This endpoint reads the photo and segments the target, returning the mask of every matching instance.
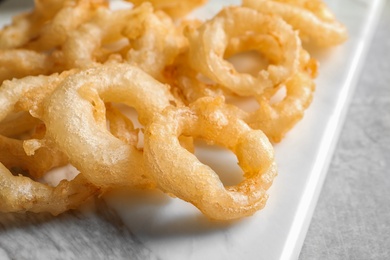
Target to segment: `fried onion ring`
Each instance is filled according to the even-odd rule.
[[[307,52],[302,49],[300,50],[299,69],[286,80],[273,88],[266,89],[261,95],[253,95],[259,105],[259,109],[252,112],[248,112],[237,107],[234,111],[231,109],[232,113],[243,120],[252,128],[262,130],[273,143],[280,142],[285,135],[303,116],[305,111],[311,102],[315,88],[314,78],[316,77],[317,73],[318,62],[310,57]],[[173,79],[171,83],[187,101],[187,105],[204,96],[210,96],[215,97],[223,95],[228,98],[232,94],[220,90],[217,86],[204,83],[197,78],[197,72],[181,64],[185,58],[179,57],[176,62],[175,66],[169,68],[171,75],[169,77]],[[230,55],[243,50],[243,45],[234,43],[228,46]],[[286,92],[285,96],[279,102],[271,102],[273,98],[281,88],[285,88]],[[251,49],[251,45],[259,47],[258,40],[251,37],[247,37],[245,47]],[[275,60],[280,59],[273,52],[269,58]],[[267,48],[271,44],[269,42],[260,48]]]
[[[61,44],[61,48],[50,53],[41,54],[37,52],[32,53],[39,56],[41,67],[50,71],[40,70],[41,75],[50,72],[62,71],[74,68],[78,68],[83,69],[97,66],[108,61],[115,55],[120,56],[119,62],[126,62],[138,66],[151,75],[159,80],[163,80],[162,72],[166,65],[171,64],[184,45],[185,39],[180,32],[175,26],[171,18],[161,12],[154,12],[150,3],[145,3],[133,9],[111,10],[104,8],[100,8],[96,10],[89,20],[85,22],[73,30],[67,32],[66,39]],[[25,69],[16,76],[22,76],[28,74],[37,74],[30,68],[29,70]],[[2,74],[8,75],[10,68]],[[51,33],[47,37],[54,37]]]
[[[33,155],[27,155],[23,145],[25,141],[12,138],[5,137],[0,134],[0,162],[9,169],[18,168],[29,173],[29,175],[36,179],[42,178],[44,174],[55,167],[62,166],[66,165],[68,162],[67,158],[61,153],[47,147],[43,147],[35,152]]]
[[[49,74],[55,71],[53,62],[49,56],[45,54],[30,50],[21,49],[5,50],[0,50],[0,85],[5,79],[20,78],[27,76],[37,75],[44,74]]]
[[[24,13],[16,16],[12,18],[12,23],[6,26],[0,30],[0,49],[11,49],[23,46],[25,44],[37,35],[42,25],[53,17],[64,5],[65,1],[53,0],[35,0],[35,9],[30,12]]]
[[[197,7],[198,7],[204,4],[207,0],[184,0],[186,1],[178,0],[162,0],[164,1],[158,0],[125,0],[132,3],[137,6],[145,2],[150,2],[157,10],[161,10],[165,12],[169,15],[174,18],[180,18],[184,16],[190,12]]]
[[[1,189],[0,194],[0,212],[20,212],[29,211],[38,213],[41,212],[49,212],[54,215],[57,215],[67,210],[77,208],[98,191],[95,187],[85,180],[85,178],[80,174],[71,181],[62,180],[55,188],[48,185],[33,181],[32,179],[22,176],[15,176],[0,162],[0,185]]]
[[[322,0],[302,0],[298,1],[286,0],[243,0],[242,5],[247,7],[252,8],[267,14],[272,14],[281,16],[284,20],[293,26],[293,28],[299,30],[299,34],[302,40],[306,42],[310,41],[320,46],[326,47],[340,44],[347,39],[347,31],[345,26],[338,21],[336,19],[334,15]]]
[[[60,75],[56,74],[49,76],[26,77],[22,79],[17,79],[10,81],[5,81],[0,88],[0,102],[2,105],[2,110],[0,110],[0,122],[7,118],[8,115],[16,111],[28,112],[29,114],[36,115],[40,108],[41,101],[49,95],[67,75],[73,72],[66,72]],[[2,150],[1,155],[3,161],[4,159],[9,167],[14,167],[29,168],[32,175],[39,178],[44,173],[54,167],[64,165],[66,157],[53,147],[48,146],[39,151],[35,154],[25,147],[25,142],[30,142],[43,135],[40,133],[31,133],[26,140],[20,140],[1,136],[1,144]],[[19,125],[23,129],[15,129],[12,134],[24,132],[32,129],[42,123],[37,119],[32,122],[38,122],[31,125],[30,129],[26,128],[23,124]],[[36,160],[39,161],[27,167],[27,166]],[[10,124],[13,120],[5,122]]]
[[[301,119],[312,100],[318,63],[302,48],[302,41],[324,46],[332,46],[346,40],[346,31],[321,0],[244,0],[243,5],[226,7],[208,21],[181,19],[206,0],[179,1],[175,0],[124,0],[135,4],[122,9],[109,8],[109,0],[34,0],[35,9],[14,18],[11,24],[0,30],[0,212],[49,212],[55,215],[74,208],[92,197],[114,189],[155,188],[192,204],[210,219],[229,220],[250,216],[264,207],[268,197],[267,192],[277,174],[277,170],[272,142],[279,142],[292,127]],[[194,138],[225,147],[236,155],[244,178],[238,184],[226,185],[210,167],[200,162],[194,153]],[[54,167],[72,166],[80,173],[73,179],[62,180],[56,187],[46,184]],[[226,103],[239,99],[241,103],[249,97],[256,100],[260,108],[251,111]],[[134,117],[131,106],[138,112],[138,123]]]
[[[44,24],[38,34],[23,47],[29,49],[39,51],[45,51],[50,50],[59,46],[68,38],[69,33],[89,19],[99,7],[107,7],[107,2],[104,0],[77,0],[75,1],[64,1],[66,2],[62,8],[55,14],[55,16]]]
[[[155,120],[145,129],[145,156],[148,172],[158,185],[161,190],[193,204],[207,216],[213,219],[224,220],[234,219],[251,215],[258,210],[264,207],[267,197],[266,192],[276,175],[276,165],[274,161],[273,147],[261,130],[253,130],[245,123],[229,112],[229,106],[223,104],[223,99],[214,99],[207,97],[197,100],[188,107],[174,108],[168,107],[162,114],[156,116]],[[245,180],[235,186],[224,187],[217,174],[209,167],[199,162],[196,156],[181,147],[177,138],[181,135],[204,139],[206,141],[219,144],[233,151],[237,156],[240,166],[244,172]]]
[[[281,19],[277,17],[265,15],[249,8],[239,7],[229,7],[224,9],[211,20],[206,22],[199,29],[193,29],[189,28],[186,33],[189,40],[189,63],[195,70],[238,95],[243,96],[260,95],[266,88],[271,88],[287,79],[289,75],[295,72],[298,65],[300,41],[297,35],[288,24]],[[249,33],[271,35],[280,46],[283,57],[280,64],[273,65],[269,65],[267,70],[261,70],[255,78],[251,75],[237,72],[233,65],[222,58],[230,38],[235,38]],[[239,21],[245,21],[250,19],[250,23]]]
[[[71,163],[84,174],[87,179],[98,187],[106,188],[113,187],[153,187],[154,183],[145,177],[143,161],[143,153],[135,147],[126,143],[115,137],[108,131],[104,114],[104,105],[103,101],[121,103],[134,107],[139,115],[140,124],[147,124],[158,113],[175,101],[167,86],[160,83],[138,68],[128,64],[116,64],[108,66],[101,66],[83,71],[70,76],[56,89],[46,103],[42,116],[47,128],[46,138],[54,142],[56,146],[68,156]],[[57,120],[57,115],[62,115],[62,120]]]
[[[31,176],[38,178],[42,177],[43,173],[56,166],[60,166],[67,163],[67,158],[55,148],[46,143],[46,146],[36,151],[31,152],[31,149],[25,146],[26,142],[34,142],[39,141],[36,139],[18,140],[0,136],[0,145],[1,149],[0,156],[0,184],[1,188],[0,193],[0,211],[5,212],[31,211],[34,212],[49,212],[55,215],[70,209],[78,207],[89,198],[98,193],[98,189],[85,180],[84,176],[79,176],[75,179],[70,181],[65,180],[55,187],[40,183],[28,177],[22,176],[14,176],[3,164],[7,164],[10,168],[15,167],[20,168],[29,172]],[[0,123],[11,113],[18,109],[25,109],[20,111],[28,111],[34,114],[40,110],[39,105],[43,99],[47,97],[69,72],[59,75],[55,74],[50,76],[28,77],[10,81],[5,81],[0,88],[0,102],[2,105],[0,112]],[[40,94],[32,96],[31,92],[36,92]]]
[[[258,101],[260,108],[253,112],[249,113],[244,117],[244,121],[253,128],[262,130],[272,142],[280,142],[285,135],[298,121],[302,119],[304,112],[312,101],[313,93],[315,86],[314,82],[308,74],[302,72],[298,72],[283,84],[286,89],[286,97],[278,103],[270,103],[270,99],[264,96],[259,98]]]
[[[31,130],[31,129],[41,121],[36,118],[32,117],[29,113],[25,112],[21,112],[19,113],[15,113],[11,114],[5,119],[0,124],[0,135],[7,137],[16,137]]]

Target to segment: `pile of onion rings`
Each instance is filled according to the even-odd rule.
[[[242,5],[225,7],[211,19],[204,21],[189,19],[187,15],[206,1],[144,1],[128,0],[126,7],[115,9],[108,0],[35,0],[35,8],[29,12],[18,15],[0,31],[0,212],[49,212],[56,215],[71,209],[76,209],[90,199],[116,189],[158,189],[170,195],[191,203],[210,219],[229,220],[249,216],[264,207],[268,197],[267,192],[277,174],[277,166],[274,158],[273,143],[280,142],[302,117],[312,101],[319,64],[302,46],[303,42],[329,47],[343,42],[347,39],[346,29],[333,15],[322,1],[282,0],[243,1]],[[194,142],[198,139],[224,147],[236,154],[244,179],[236,185],[225,186],[215,171],[198,160],[194,153]],[[65,166],[74,167],[78,172],[77,177],[61,180],[57,185],[45,183],[43,178],[53,169]],[[259,107],[254,111],[247,111],[228,102],[231,98],[244,99],[249,97],[255,99]],[[248,64],[245,53],[258,57],[255,69],[244,69],[232,61],[238,57],[241,64]],[[134,108],[138,116],[138,123],[127,116],[121,105]]]

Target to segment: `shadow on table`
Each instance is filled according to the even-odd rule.
[[[9,259],[42,259],[41,257],[56,259],[98,259],[119,259],[158,259],[143,243],[139,241],[129,229],[125,227],[114,211],[109,208],[103,201],[99,200],[96,204],[96,210],[92,212],[70,211],[64,213],[58,216],[54,216],[44,213],[0,213],[0,259],[5,252]]]

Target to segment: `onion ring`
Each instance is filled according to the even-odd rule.
[[[211,219],[228,220],[249,216],[265,206],[268,197],[267,192],[277,174],[272,142],[279,142],[285,135],[303,116],[313,97],[318,63],[302,48],[301,40],[329,46],[340,43],[346,39],[345,27],[338,22],[321,0],[278,0],[264,1],[244,0],[244,6],[232,6],[222,9],[215,17],[203,23],[197,20],[181,21],[184,15],[205,1],[152,0],[148,3],[142,0],[125,0],[134,3],[135,7],[119,10],[110,9],[108,0],[35,0],[35,9],[15,18],[11,24],[0,31],[0,212],[18,212],[23,211],[59,213],[75,208],[94,195],[122,188],[157,188],[192,204]],[[194,137],[224,147],[235,153],[245,179],[236,185],[226,186],[210,167],[201,163],[194,154]],[[64,180],[54,187],[38,181],[49,178],[48,170],[71,163],[80,173],[72,180]],[[224,102],[236,97],[253,97],[259,104],[259,110],[249,112]],[[134,107],[139,116],[140,128],[136,128],[126,112],[117,109],[115,102]],[[233,63],[255,50],[259,64],[248,58],[246,65]],[[279,94],[285,89],[287,94],[282,99]]]
[[[45,23],[36,37],[28,42],[23,48],[39,51],[47,51],[62,45],[68,37],[69,33],[75,29],[90,18],[98,7],[107,7],[107,2],[104,0],[79,0],[75,1],[69,1],[56,13],[54,17]]]
[[[86,68],[99,65],[97,62],[97,56],[107,56],[104,58],[99,57],[101,62],[105,62],[113,52],[104,53],[103,47],[106,42],[117,41],[124,38],[122,31],[127,23],[136,19],[142,19],[148,13],[154,12],[149,4],[146,4],[137,8],[112,11],[105,8],[101,8],[97,10],[90,20],[84,23],[74,30],[69,32],[69,36],[62,46],[61,50],[53,53],[54,59],[60,64],[62,64],[64,70],[72,68]]]
[[[292,129],[295,124],[303,118],[305,110],[309,107],[313,98],[313,94],[315,89],[315,83],[313,79],[317,74],[318,62],[314,59],[312,59],[308,53],[302,49],[300,53],[300,68],[285,81],[275,88],[266,90],[266,92],[255,97],[259,105],[259,109],[252,112],[246,112],[242,110],[236,113],[250,126],[255,129],[261,129],[273,143],[280,142],[288,131]],[[284,98],[277,102],[270,102],[280,88],[285,87],[286,92]]]
[[[158,0],[125,0],[132,3],[137,6],[145,2],[150,2],[157,10],[161,10],[165,12],[169,15],[174,18],[180,18],[184,16],[190,12],[197,7],[198,7],[204,4],[207,0],[184,0],[186,1],[178,0],[162,0],[164,1]]]
[[[11,24],[6,26],[0,30],[0,49],[10,49],[17,48],[22,46],[28,42],[37,35],[42,25],[53,17],[64,5],[65,1],[53,0],[49,1],[39,0],[35,1],[35,8],[30,12],[21,14],[13,17]]]
[[[35,179],[39,179],[46,173],[53,168],[66,165],[68,162],[67,158],[61,153],[59,153],[47,147],[43,147],[35,152],[33,155],[27,155],[24,149],[23,145],[24,141],[5,137],[0,135],[0,161],[3,165],[9,169],[15,168],[19,168],[24,171],[28,171],[29,175]]]
[[[85,180],[83,176],[77,176],[73,181],[62,181],[58,186],[53,187],[37,182],[30,178],[22,176],[13,176],[11,172],[3,165],[3,162],[11,167],[19,167],[30,172],[32,176],[39,178],[46,171],[53,167],[62,165],[67,162],[67,158],[55,148],[47,144],[30,157],[26,155],[32,150],[25,146],[27,142],[34,143],[40,141],[36,139],[18,140],[0,136],[0,145],[1,149],[0,156],[0,183],[1,187],[0,196],[0,211],[5,212],[31,211],[34,212],[50,212],[55,215],[72,208],[75,208],[92,196],[98,193],[98,189]],[[0,112],[0,123],[4,119],[18,107],[22,108],[34,114],[40,110],[39,105],[44,98],[48,96],[51,92],[70,72],[59,75],[55,74],[50,76],[27,77],[22,79],[6,81],[0,86],[0,102],[2,105]],[[37,92],[36,99],[31,96],[31,92]]]
[[[270,102],[270,98],[264,97],[259,98],[258,101],[260,108],[252,113],[248,113],[244,120],[246,122],[253,128],[262,130],[272,142],[280,142],[285,135],[298,121],[302,119],[304,112],[312,101],[313,93],[315,86],[314,82],[310,76],[306,73],[298,72],[283,84],[286,88],[286,96],[282,101],[271,104]]]
[[[311,102],[315,88],[314,78],[316,77],[317,73],[318,62],[310,57],[307,52],[302,49],[300,50],[299,69],[286,80],[273,88],[266,89],[261,95],[253,95],[259,105],[259,109],[252,112],[247,112],[237,107],[235,110],[231,109],[232,113],[243,120],[254,129],[259,129],[263,131],[271,141],[275,143],[280,142],[285,135],[303,116],[305,111]],[[205,96],[217,97],[222,95],[226,97],[231,95],[225,91],[221,91],[217,86],[204,83],[197,78],[197,72],[181,64],[185,58],[179,56],[175,65],[171,67],[169,72],[172,86],[180,92],[179,95],[183,96],[187,104]],[[278,102],[271,102],[272,97],[276,94],[279,89],[285,87],[286,89],[286,94],[284,98]],[[239,44],[238,45],[228,46],[230,54],[242,51],[243,46]],[[257,43],[257,39],[246,38],[244,42]],[[270,58],[279,59],[272,52]],[[251,47],[246,43],[245,48]],[[268,44],[263,47],[267,48]]]
[[[178,29],[175,26],[171,18],[165,14],[157,11],[157,12],[148,14],[140,25],[141,34],[137,35],[134,31],[134,24],[128,24],[124,29],[124,34],[129,40],[132,47],[127,54],[126,60],[131,64],[138,66],[158,80],[163,81],[163,71],[166,66],[173,63],[174,59],[182,50],[185,44],[185,39]]]
[[[303,0],[299,1],[285,0],[243,0],[242,5],[247,7],[252,8],[264,13],[279,15],[295,29],[299,30],[299,34],[302,40],[306,42],[310,41],[313,42],[319,46],[325,47],[340,44],[347,39],[347,31],[345,26],[335,19],[334,15],[322,0]]]
[[[73,72],[67,72],[60,75],[56,74],[49,76],[26,77],[22,79],[17,79],[10,81],[5,81],[0,88],[0,102],[2,105],[2,110],[0,110],[0,122],[7,118],[8,115],[16,111],[27,111],[34,116],[40,109],[40,105],[43,99],[50,95],[51,93],[65,77]],[[66,157],[56,149],[48,145],[35,155],[30,149],[26,148],[26,143],[30,142],[34,143],[36,137],[41,136],[30,136],[25,141],[1,136],[2,153],[1,157],[8,161],[7,165],[27,168],[28,162],[38,161],[30,166],[31,174],[40,178],[44,172],[54,167],[63,165]],[[23,128],[14,130],[13,133],[23,132],[28,129],[22,124]]]
[[[54,215],[57,215],[67,210],[77,208],[93,195],[97,193],[97,188],[87,182],[81,173],[71,181],[62,181],[55,187],[51,187],[45,184],[36,182],[27,177],[21,176],[13,176],[11,172],[0,162],[0,184],[1,188],[0,195],[0,212],[20,212],[29,211],[38,213],[41,212],[49,212]]]
[[[22,112],[20,113],[14,113],[10,115],[0,123],[0,135],[7,137],[16,137],[31,130],[35,126],[40,122],[40,120],[31,116],[28,112]]]
[[[91,11],[101,6],[107,6],[107,0],[35,0],[35,8],[30,12],[17,16],[13,19],[12,24],[7,26],[0,31],[0,49],[10,49],[24,47],[37,50],[49,50],[57,45],[64,40],[69,29],[75,28],[79,24],[84,21],[89,16]]]
[[[54,65],[52,61],[48,55],[29,50],[20,49],[6,50],[0,50],[0,85],[5,79],[19,78],[30,75],[51,74],[49,73],[55,72]]]
[[[188,107],[174,108],[167,108],[162,115],[157,115],[154,121],[145,129],[145,156],[148,172],[161,190],[191,203],[197,207],[207,216],[213,219],[224,220],[234,219],[251,215],[258,210],[264,207],[267,197],[266,191],[272,183],[276,173],[276,165],[274,161],[273,148],[261,130],[253,130],[247,125],[229,112],[229,106],[223,104],[223,99],[214,99],[207,97],[198,100]],[[237,155],[240,166],[244,172],[245,180],[236,186],[224,187],[216,173],[209,167],[199,162],[195,156],[180,146],[177,138],[181,135],[204,139],[209,142],[219,144],[231,150]]]
[[[127,64],[113,64],[89,69],[70,76],[56,89],[46,103],[42,115],[43,120],[46,124],[46,138],[55,143],[57,147],[67,155],[71,163],[84,174],[87,179],[98,187],[107,188],[114,186],[139,187],[154,187],[153,183],[144,176],[143,153],[135,147],[127,144],[114,136],[106,129],[106,120],[100,120],[94,115],[102,113],[100,108],[102,101],[122,103],[135,107],[139,115],[140,124],[147,124],[158,113],[175,101],[167,86],[160,83],[138,68]],[[62,115],[63,120],[57,120],[57,115]]]
[[[189,28],[186,32],[189,40],[189,63],[194,69],[224,87],[239,95],[243,96],[260,95],[266,88],[271,88],[287,79],[288,76],[296,71],[298,65],[300,41],[297,35],[288,24],[278,17],[265,15],[251,9],[242,7],[229,7],[224,9],[211,20],[206,22],[199,29],[193,29]],[[280,64],[268,66],[267,70],[261,70],[256,78],[248,74],[238,73],[233,66],[233,65],[223,59],[224,53],[230,39],[247,33],[252,33],[269,35],[275,38],[282,50],[283,59]],[[247,20],[251,20],[251,23],[241,22]]]
[[[162,72],[166,65],[171,64],[176,56],[181,50],[185,40],[174,25],[172,19],[163,13],[159,12],[154,12],[152,7],[148,2],[136,7],[137,8],[112,11],[104,8],[97,10],[94,16],[88,21],[69,33],[69,36],[60,50],[53,53],[52,58],[57,66],[63,67],[59,70],[64,70],[74,68],[86,68],[96,66],[107,61],[113,54],[117,54],[125,56],[120,61],[129,63],[139,67],[157,79],[163,80]],[[104,48],[108,44],[114,44],[121,41],[126,43],[119,44],[119,50],[114,49]]]

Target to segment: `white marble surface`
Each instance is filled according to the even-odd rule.
[[[297,257],[322,183],[326,174],[327,164],[330,159],[353,89],[359,67],[359,60],[363,56],[371,30],[363,25],[375,1],[346,0],[342,1],[328,1],[342,21],[347,24],[350,30],[351,40],[345,45],[327,52],[316,53],[323,62],[314,102],[302,122],[292,131],[284,142],[276,147],[280,173],[270,192],[270,199],[266,208],[253,217],[236,223],[220,224],[210,222],[198,215],[192,207],[177,200],[171,200],[157,193],[128,194],[120,200],[107,197],[105,201],[97,201],[95,212],[70,212],[54,218],[45,214],[0,214],[0,259],[201,259],[293,259]],[[374,228],[388,230],[390,225],[380,214],[389,214],[388,206],[375,209],[382,201],[379,193],[389,186],[377,176],[376,183],[367,186],[368,179],[356,177],[352,168],[366,175],[373,173],[363,171],[369,169],[361,160],[345,165],[344,157],[337,159],[337,151],[332,166],[336,164],[342,169],[336,177],[340,176],[336,186],[331,184],[330,193],[323,193],[301,255],[302,259],[322,259],[322,255],[330,259],[365,259],[354,253],[355,239],[347,243],[349,234],[340,233],[343,226],[346,231],[353,221],[360,221],[352,214],[361,200],[350,198],[354,193],[353,187],[343,190],[344,182],[352,179],[361,192],[365,186],[370,187],[377,201],[368,200],[370,207],[378,212]],[[378,109],[383,108],[389,101],[385,94],[387,85],[379,85],[380,93],[363,91],[359,100],[351,102],[361,114],[366,113],[366,120],[360,118],[357,111],[355,115],[361,124],[373,120],[379,128],[370,128],[377,137],[390,121],[374,117],[375,110],[369,106],[375,103]],[[367,145],[373,139],[352,127],[343,129],[349,141],[343,151],[350,156],[361,155],[353,149],[364,150],[360,141],[364,139]],[[384,153],[376,151],[377,146],[372,146],[370,154],[375,155],[371,162],[379,162],[373,169],[381,170],[384,178],[387,160]],[[356,232],[373,227],[361,220]],[[350,209],[340,216],[334,211],[341,208]],[[380,53],[378,47],[376,59],[369,57],[375,61],[378,57],[385,58],[385,52]],[[385,232],[381,239],[372,243],[385,243]],[[379,249],[379,256],[384,256],[387,251]],[[376,100],[370,103],[365,98],[375,94],[370,100]],[[359,218],[371,217],[360,212]],[[353,201],[354,205],[347,205],[341,202]],[[321,200],[327,202],[327,197],[330,201],[321,207]],[[21,5],[17,0],[11,5]],[[375,255],[366,251],[366,256]],[[335,197],[348,199],[339,201]],[[339,234],[334,240],[333,233]],[[328,220],[329,214],[335,217]],[[339,202],[335,206],[331,201]]]

